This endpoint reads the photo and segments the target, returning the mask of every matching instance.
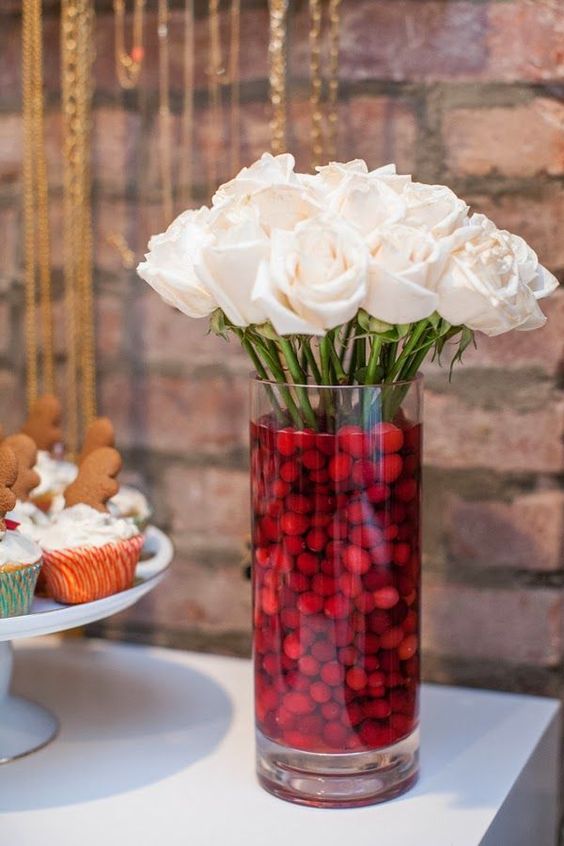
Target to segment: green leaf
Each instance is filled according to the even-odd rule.
[[[228,340],[228,332],[230,325],[225,316],[222,310],[218,308],[211,315],[209,323],[209,332],[224,338],[226,340]]]
[[[452,379],[453,370],[456,363],[458,362],[462,362],[463,355],[466,350],[471,344],[475,345],[474,334],[473,330],[469,329],[468,327],[464,326],[461,331],[461,336],[457,350],[451,361],[449,372],[449,380]]]
[[[279,338],[279,336],[270,322],[266,322],[259,325],[254,325],[253,329],[256,334],[269,340],[277,341]]]

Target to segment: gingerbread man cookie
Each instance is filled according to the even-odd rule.
[[[5,532],[6,528],[4,517],[9,511],[13,510],[16,504],[16,495],[11,489],[16,481],[18,473],[18,460],[13,450],[8,446],[2,445],[0,448],[0,532]]]
[[[62,442],[63,436],[61,426],[62,410],[60,401],[53,395],[45,394],[37,399],[32,405],[27,418],[20,431],[30,436],[36,444],[38,449],[50,452],[56,444]]]
[[[25,434],[19,433],[8,437],[4,442],[4,446],[10,447],[15,454],[18,462],[18,473],[16,481],[11,487],[18,500],[23,501],[28,501],[30,493],[34,488],[38,486],[41,480],[39,474],[33,469],[36,463],[37,457],[37,448],[32,438]]]
[[[88,426],[81,452],[76,463],[80,466],[89,454],[96,449],[102,447],[115,447],[115,436],[113,424],[109,418],[105,417],[98,417]]]
[[[65,491],[65,502],[67,507],[82,503],[104,512],[108,510],[106,506],[107,501],[119,492],[119,484],[116,479],[122,467],[122,460],[118,451],[110,447],[100,447],[90,452],[82,462],[76,479]]]

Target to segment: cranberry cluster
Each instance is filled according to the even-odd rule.
[[[418,652],[420,552],[419,509],[421,426],[401,421],[398,425],[382,422],[367,431],[356,425],[344,425],[334,434],[278,427],[273,419],[266,417],[251,425],[254,569],[253,573],[256,719],[260,730],[272,740],[287,746],[313,752],[360,751],[387,746],[410,734],[416,725],[418,708],[419,656]]]

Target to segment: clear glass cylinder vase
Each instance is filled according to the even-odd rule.
[[[418,770],[420,543],[420,510],[422,380],[364,387],[295,387],[252,380],[251,457],[255,702],[258,779],[264,788],[280,797],[300,804],[328,807],[349,807],[375,803],[399,795],[415,782]]]

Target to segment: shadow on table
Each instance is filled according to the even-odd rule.
[[[20,811],[60,806],[98,799],[139,788],[173,775],[210,754],[227,732],[232,716],[232,704],[226,691],[204,674],[174,661],[174,652],[167,656],[131,649],[114,654],[102,650],[92,643],[79,642],[71,648],[67,641],[63,652],[55,646],[43,649],[19,649],[17,655],[14,691],[32,698],[40,691],[41,703],[53,710],[61,720],[61,738],[45,750],[0,768],[0,811]]]

